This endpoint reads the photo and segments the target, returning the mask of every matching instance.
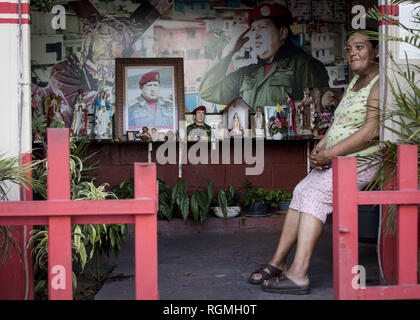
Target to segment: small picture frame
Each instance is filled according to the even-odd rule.
[[[139,135],[139,131],[127,131],[127,141],[133,142],[136,141],[136,137],[140,136]]]

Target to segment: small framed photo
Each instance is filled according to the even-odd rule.
[[[134,142],[132,141],[136,141],[136,136],[140,135],[139,134],[139,131],[127,131],[127,141]]]

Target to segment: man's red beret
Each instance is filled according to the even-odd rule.
[[[204,106],[200,106],[196,108],[191,112],[196,113],[198,111],[203,110],[201,111],[206,111],[206,107]]]
[[[284,6],[277,3],[263,3],[263,4],[256,6],[249,12],[248,19],[248,23],[250,26],[253,21],[264,18],[277,17],[284,17],[285,21],[284,20],[284,25],[292,25],[292,16],[289,10]]]
[[[150,72],[145,74],[144,74],[141,78],[139,82],[139,86],[141,87],[148,82],[153,81],[160,81],[160,74],[157,72]]]

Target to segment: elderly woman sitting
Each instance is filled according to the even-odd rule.
[[[378,79],[379,67],[376,61],[378,57],[378,43],[369,39],[365,34],[355,33],[349,38],[346,48],[349,66],[356,75],[350,83],[335,113],[335,119],[333,124],[322,139],[314,148],[309,156],[312,170],[294,189],[293,196],[284,224],[283,229],[276,251],[268,264],[262,266],[251,274],[247,281],[253,284],[261,284],[262,288],[267,291],[289,294],[306,294],[310,292],[308,272],[312,253],[320,235],[328,214],[332,213],[332,174],[331,161],[334,156],[364,156],[377,151],[379,147],[374,141],[378,136],[379,83]],[[374,167],[358,173],[358,188],[361,189],[369,183],[378,168]],[[291,248],[297,241],[296,252],[291,266],[287,268],[286,259]]]

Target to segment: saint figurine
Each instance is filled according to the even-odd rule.
[[[312,131],[314,119],[314,107],[310,91],[307,87],[304,90],[304,98],[298,108],[299,110],[299,118],[302,131],[301,134],[306,135],[312,134]]]
[[[74,108],[72,124],[71,127],[73,135],[77,137],[80,133],[84,131],[85,132],[87,125],[87,106],[85,102],[84,103],[83,89],[79,89],[78,94]]]
[[[102,90],[99,95],[100,96],[96,99],[95,106],[95,123],[94,132],[97,139],[108,139],[110,135],[109,130],[112,117],[114,113],[114,109],[108,102],[104,91]]]

